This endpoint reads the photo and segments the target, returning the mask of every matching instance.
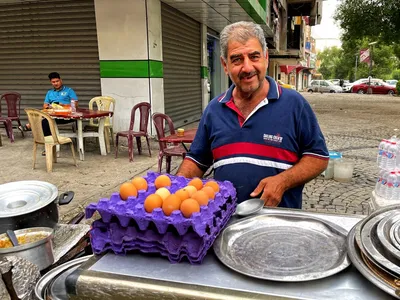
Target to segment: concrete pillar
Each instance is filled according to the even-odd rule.
[[[207,44],[207,27],[205,24],[201,24],[201,73],[202,95],[202,110],[204,111],[210,100],[210,93],[208,92],[208,88],[207,86],[209,83],[210,78],[209,77],[208,63]]]
[[[96,19],[99,51],[102,95],[113,96],[116,100],[114,119],[114,131],[127,130],[130,122],[130,112],[133,106],[140,102],[150,102],[154,111],[164,112],[163,87],[162,51],[161,18],[161,4],[159,0],[112,0],[95,0]],[[136,130],[139,122],[135,122]]]

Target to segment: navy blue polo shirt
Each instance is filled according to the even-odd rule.
[[[261,179],[278,174],[288,169],[297,163],[303,156],[308,155],[324,159],[330,159],[324,138],[317,121],[316,117],[309,104],[300,94],[293,90],[279,87],[273,78],[266,76],[270,86],[268,94],[244,121],[233,102],[232,93],[235,86],[233,85],[224,93],[210,102],[204,112],[201,119],[196,136],[186,157],[196,163],[201,169],[205,170],[213,164],[214,170],[214,178],[221,181],[228,180],[232,182],[236,189],[239,203],[250,198],[250,194],[257,186]],[[303,185],[285,191],[279,207],[301,208]]]
[[[71,103],[71,99],[76,100],[78,100],[77,96],[73,89],[64,85],[63,85],[61,89],[59,90],[52,89],[48,90],[48,91],[45,98],[44,103],[50,104],[52,103],[65,104],[63,105],[69,104]]]

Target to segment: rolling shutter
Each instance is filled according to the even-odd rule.
[[[23,108],[28,107],[41,108],[47,91],[51,87],[47,75],[54,71],[59,72],[63,80],[64,84],[74,89],[82,106],[87,106],[90,99],[95,96],[101,95],[101,88],[94,0],[53,0],[51,1],[37,1],[7,4],[0,4],[0,93],[7,91],[16,91],[22,95],[21,110],[21,118],[27,120]],[[5,103],[2,103],[2,111],[4,115]]]
[[[175,126],[181,126],[185,124],[199,120],[202,112],[201,70],[201,45],[200,24],[177,10],[163,3],[162,4],[162,33],[163,53],[164,91],[165,113],[171,117]]]

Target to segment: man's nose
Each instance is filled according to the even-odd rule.
[[[252,62],[248,57],[245,57],[243,61],[242,70],[244,72],[245,72],[249,73],[253,71],[253,67]]]

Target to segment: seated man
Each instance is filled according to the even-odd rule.
[[[44,101],[43,108],[46,109],[51,108],[51,104],[67,105],[71,105],[71,100],[79,100],[77,96],[73,89],[64,85],[60,77],[59,73],[55,72],[51,72],[48,76],[51,83],[53,87],[53,89],[48,90]],[[46,119],[43,119],[42,124],[44,136],[47,136],[51,135],[50,127]],[[56,119],[56,124],[65,124],[73,122],[75,120],[70,120]]]

